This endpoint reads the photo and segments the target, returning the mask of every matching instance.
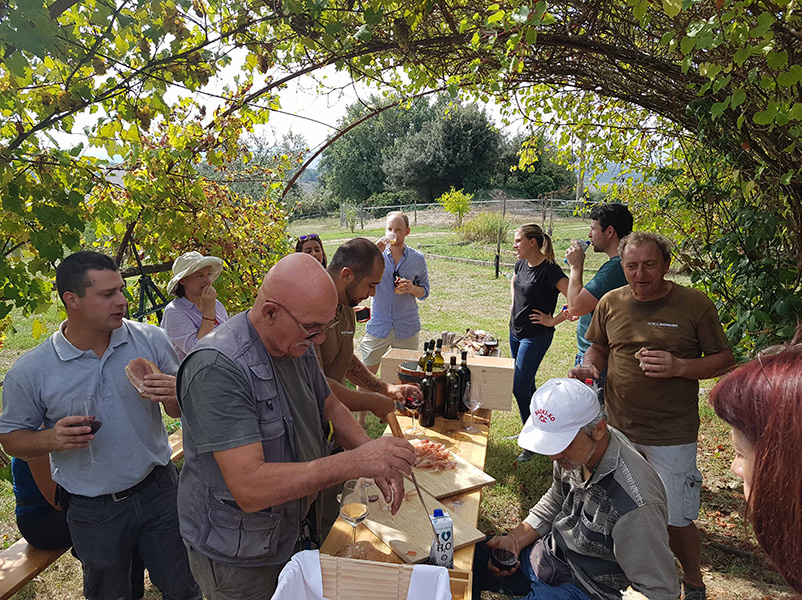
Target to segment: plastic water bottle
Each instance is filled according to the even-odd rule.
[[[580,240],[579,242],[580,246],[582,249],[583,253],[585,253],[590,245],[592,243],[588,240]],[[568,264],[567,258],[563,260],[565,264]]]

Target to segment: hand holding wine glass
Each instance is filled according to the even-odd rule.
[[[81,416],[85,417],[83,421],[77,423],[72,427],[90,427],[92,435],[96,434],[102,425],[102,419],[99,412],[97,400],[94,396],[88,396],[82,398],[71,400],[71,411],[74,416]],[[90,466],[93,468],[97,467],[92,443],[90,440],[89,444]]]
[[[470,433],[475,433],[481,431],[480,429],[474,426],[475,416],[475,412],[482,406],[482,398],[481,385],[477,381],[467,382],[464,397],[464,403],[468,408],[471,415],[471,424],[467,427],[463,427],[464,430]]]
[[[353,534],[353,543],[356,543],[356,528],[367,516],[369,511],[366,487],[366,483],[358,479],[349,480],[344,483],[340,499],[340,516],[352,526]]]

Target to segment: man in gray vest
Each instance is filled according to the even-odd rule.
[[[207,600],[270,598],[281,569],[297,549],[301,523],[318,491],[355,477],[373,477],[396,513],[404,496],[401,472],[409,473],[415,457],[412,448],[406,441],[387,437],[371,441],[349,412],[330,391],[312,347],[333,327],[338,294],[330,277],[313,257],[297,252],[278,261],[265,278],[252,309],[236,315],[202,340],[180,366],[177,385],[183,415],[185,463],[179,486],[179,509],[181,534],[188,549],[191,568]],[[330,456],[333,441],[347,451]]]

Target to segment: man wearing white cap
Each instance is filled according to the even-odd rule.
[[[519,446],[539,454],[548,455],[554,462],[553,484],[521,523],[505,535],[495,536],[477,546],[474,565],[473,594],[478,599],[482,590],[502,588],[515,595],[530,598],[563,600],[620,599],[622,590],[630,586],[653,600],[676,600],[679,595],[679,584],[666,529],[667,512],[663,487],[655,471],[619,432],[608,427],[594,389],[574,379],[551,379],[538,389],[531,399],[531,414],[518,438]]]
[[[167,292],[177,297],[165,307],[161,327],[166,330],[181,361],[198,341],[228,319],[227,311],[217,297],[213,284],[223,270],[223,260],[213,256],[204,256],[194,250],[182,255],[173,262],[173,277],[168,284]]]

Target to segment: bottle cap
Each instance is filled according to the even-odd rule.
[[[437,509],[434,509],[433,514],[434,517],[440,517],[444,516],[443,514],[443,510],[439,508],[435,508]]]
[[[453,356],[453,354],[450,358],[450,362],[452,365],[456,365],[456,356]]]
[[[586,378],[584,382],[586,385],[591,386],[595,383],[594,382],[593,379],[589,378]]]
[[[465,359],[467,358],[467,354],[468,354],[466,350],[463,350],[461,353],[462,358]]]

